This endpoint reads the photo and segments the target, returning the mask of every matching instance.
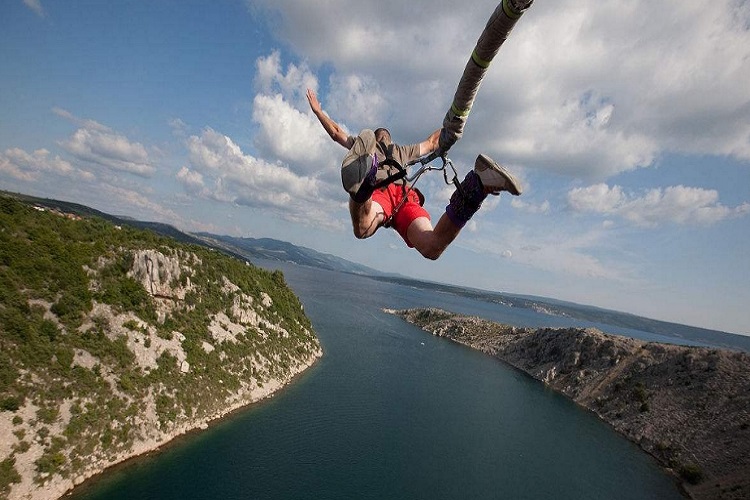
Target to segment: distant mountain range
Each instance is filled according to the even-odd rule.
[[[750,351],[750,337],[743,336],[696,327],[650,319],[627,313],[567,302],[549,298],[501,293],[427,281],[386,273],[328,254],[324,254],[308,248],[297,246],[287,242],[266,238],[256,239],[214,235],[207,233],[199,233],[195,235],[207,244],[242,256],[250,260],[259,259],[290,262],[302,265],[366,276],[375,279],[430,290],[453,294],[517,308],[528,309],[548,315],[574,318],[578,320],[615,326],[713,345]]]
[[[646,318],[627,313],[567,302],[549,298],[510,294],[474,289],[453,285],[430,282],[383,272],[339,257],[274,239],[264,238],[242,238],[204,233],[185,233],[170,225],[156,222],[146,222],[111,215],[79,204],[7,193],[21,199],[65,212],[73,213],[83,216],[97,216],[117,223],[150,230],[186,243],[192,243],[219,249],[237,258],[252,261],[260,259],[287,262],[329,270],[354,274],[419,288],[454,294],[513,307],[529,309],[554,316],[560,316],[636,330],[728,348],[750,351],[750,336],[739,335]]]
[[[266,238],[257,239],[215,235],[208,233],[186,233],[166,223],[141,221],[125,216],[119,216],[108,214],[81,204],[0,191],[1,193],[23,201],[66,213],[71,213],[84,217],[99,217],[117,224],[151,230],[161,235],[171,237],[180,242],[216,248],[235,257],[247,260],[260,259],[288,262],[335,271],[371,276],[387,276],[387,274],[371,268],[329,254],[325,254],[308,248],[297,246],[287,242]]]
[[[207,244],[241,254],[247,258],[289,262],[329,270],[376,277],[384,277],[389,275],[369,267],[354,263],[336,256],[319,252],[305,247],[301,247],[287,242],[268,238],[243,238],[227,236],[219,236],[207,233],[196,233],[197,237]]]

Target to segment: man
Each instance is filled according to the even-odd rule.
[[[426,258],[434,260],[438,258],[479,208],[488,194],[496,195],[505,190],[518,197],[523,190],[517,180],[500,165],[484,155],[477,156],[474,170],[468,173],[461,185],[461,189],[454,192],[444,214],[433,229],[429,213],[423,207],[423,198],[418,190],[405,184],[405,180],[374,190],[375,183],[389,175],[387,167],[381,164],[389,157],[404,165],[437,150],[441,129],[437,130],[421,143],[404,146],[393,143],[389,131],[383,127],[374,131],[364,130],[356,137],[348,135],[337,123],[324,113],[314,91],[308,88],[307,98],[313,112],[331,138],[349,151],[344,159],[342,167],[342,182],[350,195],[349,206],[355,236],[360,239],[368,238],[387,222],[400,234],[408,246],[416,249]]]

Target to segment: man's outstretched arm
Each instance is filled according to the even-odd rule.
[[[314,90],[307,88],[307,98],[311,108],[323,127],[332,139],[346,149],[350,149],[353,145],[354,141],[336,122],[323,112]]]

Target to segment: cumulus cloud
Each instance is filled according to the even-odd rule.
[[[389,126],[385,121],[389,115],[387,111],[390,107],[386,99],[382,94],[378,81],[369,76],[351,74],[347,75],[332,75],[330,81],[330,90],[328,96],[329,106],[332,114],[341,120],[355,125],[358,130],[364,128],[375,128],[381,126]]]
[[[278,51],[267,56],[259,58],[256,63],[257,71],[256,82],[259,92],[254,98],[252,117],[258,129],[253,142],[264,155],[287,164],[290,170],[300,175],[308,175],[325,179],[332,183],[336,182],[337,173],[343,152],[339,145],[332,142],[310,110],[305,95],[307,88],[317,89],[317,79],[304,65],[298,66],[290,63],[284,71]],[[342,128],[346,125],[341,121]]]
[[[549,213],[550,209],[550,204],[548,200],[546,200],[540,203],[536,203],[523,201],[517,198],[513,198],[511,201],[511,207],[530,213],[535,214],[545,214]]]
[[[305,98],[305,92],[307,88],[317,89],[318,83],[317,77],[311,71],[307,65],[303,63],[299,65],[289,63],[285,72],[283,71],[280,52],[274,51],[268,56],[259,58],[256,62],[256,71],[255,82],[261,94],[279,94],[298,105],[304,104]]]
[[[628,194],[618,185],[611,187],[603,183],[581,188],[575,188],[568,193],[568,204],[575,212],[600,214],[607,216],[618,216],[639,226],[654,227],[665,223],[709,225],[727,218],[744,215],[750,212],[750,204],[745,203],[734,208],[724,206],[719,203],[718,191],[699,188],[687,187],[681,185],[648,190],[640,195]]]
[[[192,171],[186,167],[183,166],[178,173],[176,177],[181,184],[190,191],[195,192],[200,192],[205,186],[202,174],[196,171]]]
[[[47,149],[39,149],[29,153],[19,148],[10,148],[0,155],[0,172],[22,181],[30,182],[38,180],[42,175],[54,175],[75,178],[83,180],[93,180],[94,176],[89,172],[76,168],[72,164],[56,155],[53,157]]]
[[[627,2],[616,0],[596,4],[560,2],[559,9],[542,9],[530,17],[539,28],[528,34],[528,51],[539,50],[538,58],[528,53],[537,74],[546,74],[555,83],[542,85],[534,96],[522,92],[518,116],[522,130],[532,131],[531,155],[546,167],[590,177],[604,177],[635,168],[651,165],[656,157],[665,152],[729,155],[750,160],[750,125],[747,119],[750,91],[737,83],[750,77],[750,69],[738,62],[750,55],[750,34],[737,19],[738,15],[747,19],[748,5],[730,1],[716,2],[707,18],[703,16],[703,5],[700,1],[666,2],[654,10],[648,2]],[[513,145],[509,141],[504,147],[510,151]]]
[[[276,28],[277,35],[287,41],[300,53],[305,53],[313,61],[317,63],[333,61],[349,69],[364,70],[372,74],[379,72],[387,73],[389,67],[407,66],[416,73],[444,55],[455,55],[450,48],[477,36],[497,2],[472,2],[457,9],[455,3],[445,0],[415,1],[406,3],[399,0],[387,0],[360,3],[355,10],[347,0],[334,0],[319,4],[296,2],[284,4],[270,0],[252,0],[252,6],[274,11],[280,14]],[[437,55],[425,49],[436,46],[443,50]],[[458,65],[465,63],[468,53],[461,53],[464,58]],[[310,26],[319,26],[327,29],[309,29]],[[457,24],[467,29],[457,29],[451,25]],[[426,29],[415,28],[415,22]],[[335,29],[331,24],[335,19]]]
[[[187,142],[191,168],[184,167],[177,175],[177,179],[190,191],[221,202],[228,202],[269,211],[287,220],[327,227],[340,227],[341,223],[330,215],[341,210],[340,203],[330,198],[329,186],[315,178],[296,174],[281,162],[274,163],[245,154],[230,138],[207,127],[199,136],[191,136]]]
[[[38,172],[29,170],[19,166],[17,162],[11,159],[15,152],[21,150],[6,150],[4,154],[0,155],[0,173],[22,181],[30,182],[36,180],[38,177]],[[24,150],[23,155],[27,154]]]
[[[334,172],[336,163],[343,157],[344,150],[331,141],[315,117],[294,108],[279,94],[271,96],[262,94],[255,97],[253,105],[253,120],[259,127],[255,140],[256,145],[267,155],[289,163],[293,170],[301,174],[313,174],[324,169]]]
[[[93,120],[79,118],[66,110],[55,107],[52,111],[57,115],[71,122],[80,127],[67,141],[60,141],[60,145],[77,159],[84,162],[91,163],[117,171],[129,173],[143,177],[150,177],[155,171],[145,147],[140,143],[131,141],[125,136],[114,131],[110,128]]]
[[[520,21],[492,65],[480,91],[462,142],[455,146],[456,153],[481,150],[509,161],[583,178],[601,180],[625,171],[651,166],[664,153],[727,155],[743,161],[750,160],[750,86],[736,83],[750,80],[750,32],[747,28],[750,3],[736,0],[718,0],[707,11],[702,0],[666,0],[657,6],[645,0],[562,0],[535,4]],[[275,11],[279,36],[309,62],[332,65],[329,101],[349,98],[362,108],[351,107],[350,122],[372,115],[393,122],[397,131],[419,134],[437,125],[448,107],[465,62],[496,1],[482,0],[457,7],[453,1],[384,1],[351,8],[342,0],[312,4],[254,0],[253,6]],[[309,25],[328,26],[335,17],[336,29],[310,30]],[[414,19],[423,19],[426,30],[414,29]],[[378,97],[369,105],[364,96]]]
[[[132,142],[125,136],[112,132],[103,132],[98,130],[82,128],[76,131],[70,139],[61,143],[64,148],[76,158],[85,162],[89,162],[115,170],[129,173],[144,177],[149,177],[155,172],[155,167],[151,165],[147,151],[142,144]]]

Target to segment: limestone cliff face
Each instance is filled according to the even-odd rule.
[[[271,395],[322,356],[320,345],[301,306],[279,272],[270,273],[208,249],[184,245],[138,230],[116,228],[100,221],[68,220],[7,204],[0,206],[0,276],[4,301],[0,305],[0,498],[42,500],[58,498],[75,485],[118,462],[153,449],[194,428],[199,428],[235,409]]]
[[[189,278],[195,273],[191,266],[201,266],[201,261],[195,255],[185,252],[176,252],[171,255],[166,255],[160,251],[152,249],[134,251],[132,267],[128,274],[142,284],[145,290],[153,297],[176,301],[184,300],[186,293],[193,288]],[[183,287],[181,281],[182,276],[186,276],[186,282]]]
[[[750,497],[750,355],[742,352],[651,343],[605,334],[595,329],[522,329],[436,310],[410,310],[395,312],[405,319],[431,333],[475,348],[506,362],[563,393],[596,414],[680,476],[686,491],[695,498],[715,498],[738,499]]]

